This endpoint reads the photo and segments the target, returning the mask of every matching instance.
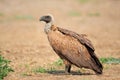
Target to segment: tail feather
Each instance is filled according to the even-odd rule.
[[[91,56],[91,59],[93,63],[92,69],[94,70],[96,74],[102,74],[103,68],[103,67],[97,56],[95,55],[94,51],[88,48],[88,50]]]
[[[96,66],[96,68],[93,67],[93,70],[98,74],[102,74],[103,67],[98,58],[94,55],[92,56],[92,60]]]
[[[96,74],[102,74],[103,68],[103,67],[99,60],[96,56],[91,57],[94,58],[92,60],[96,66],[96,68],[94,65],[93,70],[94,70]]]

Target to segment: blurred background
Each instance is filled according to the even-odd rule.
[[[2,54],[5,58],[10,60],[11,61],[12,61],[10,65],[14,68],[15,72],[10,74],[5,80],[28,80],[29,78],[32,80],[44,79],[48,79],[47,77],[50,77],[50,79],[54,80],[64,77],[55,77],[48,75],[46,78],[43,74],[41,78],[32,77],[26,78],[25,78],[19,74],[22,74],[29,67],[30,68],[37,66],[43,66],[45,65],[53,62],[59,58],[54,52],[50,46],[45,33],[44,32],[44,25],[46,25],[42,22],[39,22],[39,18],[44,15],[47,14],[52,14],[54,17],[54,23],[56,26],[71,30],[80,34],[87,34],[89,39],[91,40],[96,50],[95,51],[99,58],[106,57],[111,57],[120,58],[120,0],[0,0],[0,50],[0,54]],[[109,79],[113,79],[115,80],[120,79],[120,77],[116,76],[116,79],[114,76],[113,78],[109,77]],[[116,66],[120,69],[120,64]],[[95,80],[99,80],[97,76],[97,79],[95,76]],[[112,71],[110,69],[107,74]],[[115,75],[119,74],[120,72],[117,72]],[[68,80],[72,80],[75,78],[71,78]],[[80,78],[77,76],[76,80]],[[106,77],[101,80],[106,79],[107,78]],[[64,76],[65,79],[67,77],[65,76]],[[113,70],[114,72],[114,67]],[[26,67],[27,64],[27,68]]]

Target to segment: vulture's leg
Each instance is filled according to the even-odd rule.
[[[66,65],[65,66],[65,73],[70,73],[71,67],[71,66],[72,65],[68,64]]]
[[[65,73],[70,73],[71,67],[71,63],[64,59],[63,62],[64,60],[65,68]]]

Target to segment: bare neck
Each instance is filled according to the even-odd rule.
[[[47,35],[50,30],[51,30],[52,24],[52,22],[47,23],[45,25],[44,31]]]

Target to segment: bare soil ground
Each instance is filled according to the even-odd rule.
[[[10,73],[4,80],[120,80],[120,64],[114,65],[103,64],[104,68],[103,75],[95,75],[93,71],[91,71],[87,70],[82,72],[84,74],[73,73],[70,75],[63,74],[59,72],[59,67],[57,72],[53,74],[47,73],[36,73],[38,74],[31,73],[30,72],[28,76],[22,75],[25,73],[36,67],[42,66],[49,67],[51,66],[47,66],[47,65],[52,63],[58,59],[59,58],[54,52],[50,46],[47,39],[46,35],[44,32],[44,23],[40,22],[39,21],[39,17],[43,15],[48,13],[52,14],[55,18],[55,19],[54,23],[58,26],[64,28],[74,31],[80,34],[83,33],[83,34],[87,34],[89,39],[91,40],[95,47],[96,51],[95,51],[99,58],[104,57],[111,57],[120,58],[120,0],[0,0],[0,50],[2,55],[7,59],[12,60],[11,64],[10,64],[15,71],[15,72]],[[74,71],[79,69],[75,67],[71,69]],[[89,71],[92,75],[88,75]],[[64,68],[61,69],[64,70]]]

